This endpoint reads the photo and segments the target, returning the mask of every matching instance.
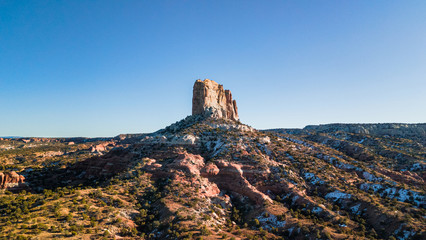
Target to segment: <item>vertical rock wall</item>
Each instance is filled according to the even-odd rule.
[[[192,115],[202,115],[217,118],[222,118],[229,119],[237,121],[239,120],[238,111],[236,101],[232,99],[232,95],[230,90],[224,90],[223,86],[209,79],[203,80],[197,80],[194,85],[193,90],[193,96]]]

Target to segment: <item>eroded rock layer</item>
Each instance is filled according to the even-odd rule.
[[[194,85],[193,90],[193,96],[192,115],[202,115],[211,117],[216,118],[222,118],[229,119],[237,121],[239,120],[238,111],[236,101],[232,99],[232,95],[230,90],[224,90],[223,86],[209,79],[203,80],[197,80]]]
[[[17,172],[14,171],[5,173],[0,172],[0,189],[4,189],[15,190],[23,188],[25,184],[24,181],[25,181],[25,177],[16,173]]]

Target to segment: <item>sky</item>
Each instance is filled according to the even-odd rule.
[[[0,0],[0,136],[53,137],[85,136],[89,137],[114,136],[123,133],[149,133],[165,127],[191,114],[192,88],[196,79],[211,79],[231,90],[237,102],[241,121],[258,129],[279,128],[301,128],[307,125],[333,123],[373,123],[394,122],[415,123],[426,122],[426,0],[399,1],[387,0],[332,1],[218,0],[94,1],[32,1]]]

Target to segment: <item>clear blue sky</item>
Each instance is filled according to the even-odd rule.
[[[232,92],[237,101],[242,122],[260,129],[303,127],[309,124],[331,123],[426,122],[426,0],[396,1],[263,1],[233,0],[105,1],[8,1],[0,0],[0,136],[112,136],[122,133],[151,132],[164,127],[191,114],[192,87],[194,80],[207,78],[217,81]]]

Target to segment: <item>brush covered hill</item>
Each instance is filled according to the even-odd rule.
[[[17,174],[25,174],[26,191],[9,189],[0,195],[0,237],[9,239],[56,238],[87,239],[112,238],[137,239],[424,239],[426,226],[425,193],[425,150],[421,135],[407,137],[368,132],[356,132],[343,128],[332,130],[305,129],[293,130],[280,129],[260,131],[239,122],[235,103],[230,92],[209,82],[205,85],[197,84],[193,91],[204,93],[204,98],[197,97],[193,102],[207,110],[205,114],[194,114],[152,134],[124,135],[111,139],[103,139],[89,147],[91,143],[79,142],[71,145],[86,158],[72,158],[68,155],[56,155],[54,161],[47,159],[32,162],[29,157],[22,161],[23,167],[16,169]],[[7,157],[18,166],[16,149]],[[98,153],[92,147],[106,144],[106,150]],[[225,100],[217,101],[210,96],[225,96]],[[50,163],[43,166],[43,160]],[[48,144],[62,145],[57,142]]]

